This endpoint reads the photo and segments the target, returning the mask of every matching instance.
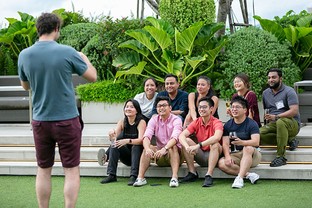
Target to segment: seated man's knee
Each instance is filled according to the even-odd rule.
[[[244,146],[243,150],[243,154],[253,154],[254,150],[255,150],[254,147],[250,146]]]
[[[223,157],[219,159],[218,164],[218,168],[222,170],[225,169],[226,165],[225,164],[224,157]]]
[[[221,146],[219,143],[215,143],[211,145],[210,146],[210,151],[219,151],[219,150]]]

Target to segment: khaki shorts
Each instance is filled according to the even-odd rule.
[[[159,158],[155,160],[154,158],[151,158],[151,162],[155,163],[160,167],[170,167],[171,165],[170,159],[170,155],[168,152],[167,154],[162,156]],[[180,158],[180,164],[179,162],[180,166],[184,161],[184,158],[180,148],[178,148],[178,150]],[[151,148],[152,148],[154,152],[155,150],[156,152],[157,148],[156,146],[151,146]]]
[[[255,148],[254,147],[254,152],[252,156],[252,163],[251,167],[256,167],[261,161],[261,153]],[[235,164],[240,165],[240,161],[241,161],[243,155],[243,151],[238,151],[240,152],[235,152],[230,155]]]

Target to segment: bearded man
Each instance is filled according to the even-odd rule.
[[[289,146],[289,150],[292,151],[296,149],[299,143],[295,137],[298,133],[300,129],[300,125],[299,104],[298,97],[294,89],[282,83],[282,71],[276,68],[272,68],[267,72],[269,89],[264,90],[262,97],[263,97],[263,106],[267,113],[263,116],[267,124],[260,128],[260,144],[266,144],[277,145],[277,153],[276,157],[270,164],[271,167],[276,167],[286,165],[287,160],[285,157],[287,143]]]

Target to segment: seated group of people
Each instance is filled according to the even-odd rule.
[[[250,168],[257,166],[261,161],[260,144],[277,144],[277,157],[271,162],[270,167],[277,167],[286,164],[285,152],[287,144],[292,151],[298,146],[298,142],[295,138],[299,131],[300,121],[298,110],[298,99],[294,90],[282,83],[282,70],[273,68],[268,71],[268,82],[269,88],[263,92],[263,104],[265,109],[269,109],[269,113],[264,115],[265,125],[261,127],[257,98],[254,92],[249,89],[249,77],[242,72],[234,77],[234,87],[237,92],[232,98],[227,112],[231,117],[224,125],[218,118],[218,99],[212,91],[210,78],[203,76],[199,76],[197,84],[197,92],[189,94],[179,89],[178,78],[174,75],[170,74],[165,77],[165,91],[157,93],[157,85],[155,79],[149,78],[144,83],[144,92],[125,102],[124,109],[124,119],[118,122],[117,127],[108,133],[112,144],[108,150],[100,149],[98,153],[98,161],[101,166],[108,160],[107,175],[100,183],[108,183],[118,181],[116,176],[118,160],[131,167],[130,176],[128,184],[137,187],[145,185],[147,181],[144,176],[152,161],[159,166],[171,166],[172,174],[169,185],[171,187],[177,187],[181,183],[192,182],[199,178],[194,161],[200,166],[208,168],[202,187],[209,187],[213,185],[213,172],[216,167],[228,174],[237,176],[232,184],[232,188],[242,188],[244,184],[244,178],[249,179],[252,184],[256,183],[259,178],[258,173],[250,172]],[[186,160],[189,172],[185,177],[179,180],[178,175],[179,167]]]

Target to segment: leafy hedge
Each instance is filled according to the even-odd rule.
[[[240,72],[243,72],[249,75],[253,91],[257,94],[258,98],[261,98],[262,92],[265,89],[267,81],[267,70],[271,68],[281,68],[283,71],[283,82],[292,87],[294,82],[301,80],[300,75],[300,69],[291,61],[291,53],[287,44],[280,44],[275,36],[270,33],[254,27],[249,27],[241,30],[229,36],[229,41],[221,58],[221,68],[223,76],[215,82],[215,87],[220,93],[220,97],[229,99],[235,91],[233,87],[233,79],[236,74]]]
[[[89,83],[77,86],[76,91],[81,100],[87,102],[93,101],[96,102],[105,102],[112,103],[114,102],[121,103],[128,99],[132,98],[138,93],[143,92],[143,88],[142,83],[138,81],[136,85],[123,81],[118,81],[114,82],[110,80],[104,80],[106,81],[101,81],[93,83]]]
[[[194,23],[199,21],[203,21],[208,24],[215,22],[215,18],[216,10],[214,0],[161,0],[159,6],[159,10],[161,19],[165,20],[171,23],[175,27],[176,27],[181,31],[187,28]]]

